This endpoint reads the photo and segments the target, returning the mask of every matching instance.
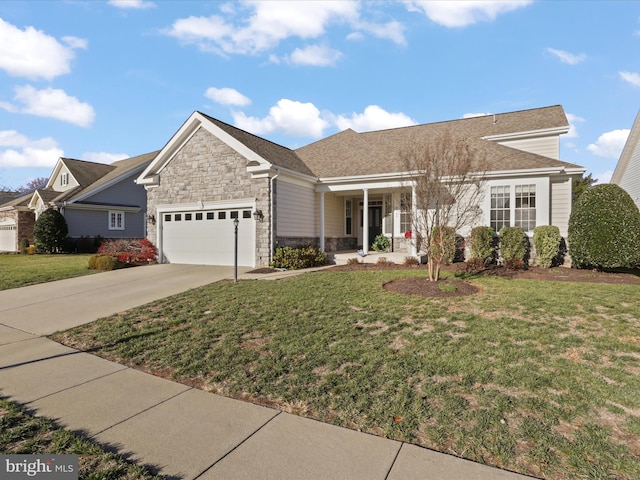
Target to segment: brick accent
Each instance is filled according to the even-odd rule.
[[[269,262],[269,227],[270,223],[269,212],[269,178],[253,179],[246,169],[248,160],[216,137],[205,130],[201,128],[174,156],[168,164],[160,173],[159,186],[147,187],[147,210],[149,214],[157,215],[156,206],[162,204],[172,204],[220,201],[251,198],[256,200],[256,208],[263,211],[264,220],[256,222],[256,266],[267,266]],[[156,226],[147,223],[148,239],[157,245]]]

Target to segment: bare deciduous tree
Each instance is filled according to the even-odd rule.
[[[484,194],[483,187],[486,169],[485,155],[473,148],[466,139],[454,136],[447,130],[434,138],[426,140],[418,139],[401,153],[409,179],[408,183],[415,191],[412,221],[413,229],[416,233],[414,241],[420,241],[419,252],[426,255],[430,281],[438,281],[447,248],[442,244],[447,228],[457,232],[463,228],[471,226],[481,213],[480,206]]]

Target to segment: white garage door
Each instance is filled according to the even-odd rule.
[[[255,222],[250,208],[226,208],[224,209],[189,211],[175,211],[162,213],[162,248],[165,262],[174,263],[219,265],[234,265],[234,219],[238,218],[238,265],[251,267],[255,266]]]
[[[0,251],[9,251],[13,252],[16,251],[16,236],[17,232],[15,223],[0,223]]]

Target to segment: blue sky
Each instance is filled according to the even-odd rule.
[[[562,104],[573,128],[561,141],[561,159],[584,166],[602,182],[608,182],[640,105],[640,2],[596,1],[329,1],[169,1],[165,0],[79,1],[0,1],[0,186],[17,187],[36,177],[47,177],[60,156],[108,163],[162,148],[195,109],[293,149],[347,128],[364,131]]]

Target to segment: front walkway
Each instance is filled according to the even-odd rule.
[[[36,414],[55,419],[59,424],[131,459],[149,465],[160,474],[176,479],[260,479],[441,480],[513,480],[529,478],[415,446],[338,427],[249,403],[220,396],[144,373],[59,344],[38,335],[91,321],[114,310],[130,308],[219,279],[233,277],[233,272],[212,267],[181,265],[160,265],[112,272],[0,292],[0,395],[24,405]],[[253,278],[242,272],[240,278]]]

